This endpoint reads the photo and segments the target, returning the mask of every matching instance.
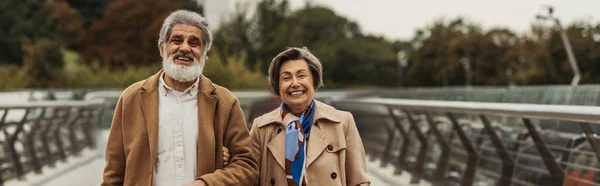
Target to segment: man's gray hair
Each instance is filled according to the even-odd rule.
[[[209,28],[208,20],[199,14],[188,10],[178,10],[171,13],[164,21],[159,34],[158,47],[160,48],[160,44],[166,43],[170,36],[173,26],[177,24],[182,24],[194,26],[200,29],[202,33],[202,40],[204,47],[204,56],[209,51],[212,45],[212,39],[213,41],[212,35]]]
[[[291,47],[286,50],[278,54],[272,61],[269,68],[268,73],[268,78],[270,85],[272,91],[276,94],[280,96],[279,87],[279,74],[282,64],[287,61],[293,60],[297,60],[302,59],[307,62],[310,71],[313,77],[313,84],[315,91],[323,85],[322,72],[322,65],[318,58],[315,56],[305,47],[301,48]]]

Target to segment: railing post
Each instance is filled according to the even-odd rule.
[[[411,130],[414,131],[417,136],[418,139],[421,143],[421,147],[419,151],[419,156],[418,154],[416,165],[413,170],[412,175],[411,181],[410,182],[411,184],[415,184],[420,182],[421,175],[423,174],[423,168],[425,163],[425,159],[427,156],[428,144],[427,140],[425,136],[422,132],[417,124],[417,121],[412,117],[410,112],[408,110],[404,110],[404,112],[408,119],[410,124],[411,124]]]
[[[396,131],[393,129],[397,127],[395,126],[392,127],[388,128],[388,139],[382,156],[381,167],[384,167],[389,163],[391,155],[391,151],[395,137]],[[394,121],[396,119],[392,116],[393,114],[393,110],[391,107],[387,107],[390,115]]]
[[[49,136],[51,133],[52,128],[54,125],[55,121],[55,117],[58,117],[59,113],[58,114],[59,110],[57,108],[53,108],[53,109],[50,116],[44,119],[46,121],[45,123],[44,130],[43,130],[41,135],[42,141],[44,147],[43,148],[45,154],[45,158],[50,166],[50,167],[54,167],[56,159],[53,153],[50,148],[50,145],[51,141],[49,140]]]
[[[394,114],[392,113],[391,115],[394,121],[394,123],[396,127],[399,131],[402,136],[402,142],[399,156],[398,157],[396,164],[396,169],[394,173],[395,174],[399,175],[403,172],[402,171],[408,151],[410,144],[410,133],[407,131],[405,129],[402,125],[401,122],[404,118],[399,118]]]
[[[9,136],[7,136],[8,140],[8,148],[13,164],[13,168],[18,178],[22,178],[23,177],[25,172],[24,173],[23,167],[18,154],[15,148],[15,143],[18,137],[18,134],[23,130],[23,126],[26,121],[30,111],[30,109],[26,109],[23,117],[20,122],[17,123],[17,127],[14,133]]]
[[[461,182],[461,186],[469,186],[473,184],[478,158],[479,160],[479,154],[474,145],[468,138],[453,114],[448,112],[447,115],[450,119],[453,125],[454,130],[456,131],[458,135],[461,142],[465,148],[469,155],[469,158],[467,163],[467,167],[463,175]]]
[[[508,152],[507,148],[504,145],[499,137],[496,133],[491,125],[490,121],[484,115],[480,115],[480,118],[484,126],[484,129],[487,133],[491,140],[492,144],[495,148],[496,152],[503,162],[502,173],[500,180],[498,180],[497,185],[510,185],[512,178],[515,165],[514,159],[512,157]]]
[[[63,115],[59,116],[60,117],[58,121],[54,125],[54,127],[52,131],[54,135],[56,146],[58,150],[58,157],[61,161],[65,162],[66,160],[66,155],[63,142],[62,143],[61,133],[60,135],[62,125],[66,122],[69,115],[69,113],[68,109],[61,108],[61,111],[64,112]]]
[[[39,159],[37,156],[37,152],[35,148],[35,140],[36,134],[39,129],[40,123],[43,118],[45,114],[46,108],[41,107],[41,110],[40,114],[33,123],[31,127],[31,131],[27,134],[26,141],[27,145],[26,147],[29,154],[31,164],[34,171],[34,172],[39,174],[42,173],[40,164]]]
[[[528,130],[531,137],[534,142],[536,147],[542,158],[553,180],[554,185],[562,185],[565,177],[565,173],[561,166],[555,161],[554,157],[539,133],[535,127],[532,123],[528,118],[522,118],[523,122]]]
[[[92,130],[94,126],[93,125],[92,120],[95,115],[94,114],[94,109],[92,108],[86,108],[88,107],[84,108],[86,112],[83,125],[83,131],[85,135],[86,143],[90,148],[95,148],[95,144],[94,139],[92,135]]]
[[[596,133],[589,123],[585,123],[583,122],[579,124],[581,125],[581,126],[584,131],[585,135],[593,150],[594,150],[595,156],[598,160],[600,163],[600,142],[598,141]]]
[[[76,126],[75,126],[78,122],[78,121],[83,114],[82,113],[82,108],[78,108],[77,113],[75,117],[67,117],[66,120],[67,125],[69,134],[69,140],[71,144],[70,149],[70,151],[74,154],[79,154],[79,145],[76,134]],[[71,108],[68,109],[68,112],[70,112]]]
[[[433,175],[433,177],[432,181],[434,185],[444,185],[446,171],[448,167],[449,163],[450,149],[449,144],[439,130],[438,131],[437,124],[433,120],[430,112],[427,111],[426,113],[425,111],[427,122],[430,125],[431,131],[435,137],[437,142],[439,143],[440,148],[442,152],[441,156],[440,156],[436,171]]]

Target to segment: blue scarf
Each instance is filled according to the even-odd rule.
[[[286,128],[285,149],[285,164],[288,186],[293,186],[306,185],[303,169],[306,168],[304,164],[306,160],[305,154],[306,150],[306,143],[309,136],[314,114],[314,99],[310,105],[300,116],[299,120],[295,120],[289,123]],[[281,115],[282,119],[289,113],[289,109],[283,102],[281,105]]]

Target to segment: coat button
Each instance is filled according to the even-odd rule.
[[[280,134],[278,133],[282,132],[282,128],[278,128],[277,133]]]
[[[270,182],[273,186],[275,184],[275,180],[272,178],[271,178]]]
[[[332,179],[336,179],[337,177],[337,175],[334,171],[332,174],[331,172],[331,177]]]
[[[330,152],[331,151],[333,150],[333,146],[332,145],[328,145],[327,148]]]

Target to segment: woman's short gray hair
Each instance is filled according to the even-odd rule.
[[[206,54],[210,49],[212,45],[212,39],[213,41],[212,35],[209,28],[208,20],[199,14],[188,10],[178,10],[171,13],[164,21],[159,34],[158,47],[160,48],[160,44],[166,43],[170,36],[172,29],[174,25],[179,24],[191,25],[196,27],[200,29],[202,33],[202,40],[204,47],[204,54]]]
[[[280,96],[279,89],[279,74],[282,64],[287,61],[292,60],[297,60],[302,59],[306,61],[309,67],[309,69],[313,77],[313,85],[316,91],[319,87],[323,86],[322,73],[322,65],[318,58],[311,53],[306,47],[300,48],[291,47],[286,50],[278,54],[272,61],[269,68],[268,74],[268,78],[270,85],[272,91],[276,94]]]

